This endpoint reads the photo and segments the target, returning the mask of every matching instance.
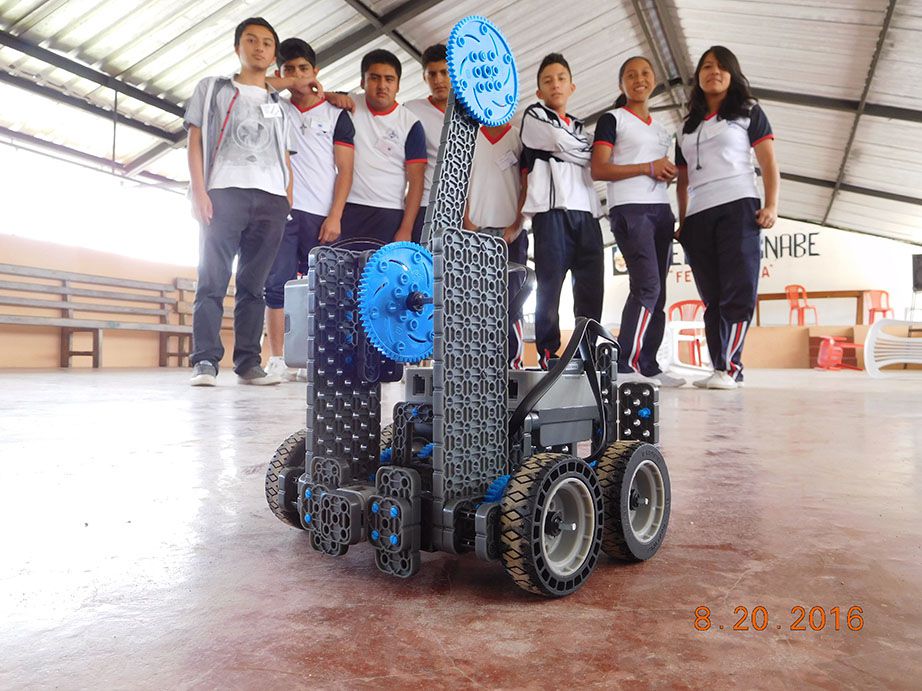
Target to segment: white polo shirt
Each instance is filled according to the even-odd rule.
[[[293,126],[293,136],[298,145],[296,155],[290,156],[293,175],[293,208],[305,212],[326,217],[329,213],[332,203],[337,172],[335,165],[334,146],[354,147],[354,127],[347,111],[337,108],[322,99],[318,104],[303,110],[289,101],[283,102]]]
[[[693,132],[679,134],[676,150],[676,165],[687,167],[688,181],[688,199],[687,216],[739,199],[759,197],[752,148],[765,139],[774,138],[768,119],[759,105],[754,104],[748,117],[725,120],[713,113],[704,119]]]
[[[430,192],[434,177],[434,173],[445,115],[445,111],[432,102],[431,97],[417,99],[406,103],[405,107],[413,113],[419,119],[425,133],[427,156],[428,160],[425,172],[425,179],[422,206],[428,206]]]
[[[645,120],[625,106],[605,113],[597,122],[593,147],[605,147],[611,151],[610,163],[617,165],[627,165],[652,162],[668,155],[673,136],[650,116]],[[669,204],[666,182],[660,182],[647,175],[641,175],[607,183],[607,194],[609,210],[618,205],[635,204]]]
[[[481,127],[476,137],[476,146],[471,169],[468,198],[468,215],[472,223],[481,228],[504,228],[512,224],[517,216],[521,179],[519,163],[522,147],[518,131],[510,123],[497,139],[491,139]]]
[[[355,131],[355,151],[353,183],[348,199],[348,203],[391,209],[404,209],[407,183],[405,167],[408,163],[426,163],[427,159],[424,129],[418,119],[410,111],[396,103],[388,112],[375,112],[370,109],[364,97],[357,99],[353,120]]]

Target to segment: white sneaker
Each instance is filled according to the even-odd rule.
[[[728,374],[724,371],[715,371],[710,377],[694,381],[693,385],[699,388],[708,389],[730,390],[738,388],[737,382]]]
[[[296,373],[296,381],[301,382],[307,382],[307,368],[299,368]]]
[[[281,381],[286,382],[296,381],[296,371],[288,367],[285,362],[283,357],[279,356],[273,356],[269,358],[266,370],[267,375],[278,377]]]
[[[623,383],[643,383],[660,386],[661,382],[657,374],[657,378],[647,377],[635,371],[628,373],[618,373],[617,378],[617,382],[619,385]]]
[[[670,388],[678,388],[683,386],[686,384],[686,380],[680,377],[673,376],[665,372],[662,372],[655,376],[659,381],[661,387]]]

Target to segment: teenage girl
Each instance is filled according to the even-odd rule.
[[[675,177],[677,169],[667,156],[673,136],[650,116],[648,101],[657,81],[650,60],[637,56],[624,61],[619,71],[620,94],[613,109],[599,119],[596,129],[591,165],[592,179],[608,181],[607,194],[611,227],[616,241],[626,261],[629,278],[629,294],[623,309],[619,337],[619,381],[652,381],[663,386],[678,387],[686,383],[683,379],[661,372],[656,356],[664,334],[665,318],[666,277],[671,260],[675,221],[667,194],[667,184]]]
[[[712,46],[700,57],[695,73],[695,82],[683,128],[677,143],[679,226],[677,236],[684,248],[701,297],[706,306],[704,318],[708,348],[715,371],[709,378],[694,382],[696,387],[712,389],[735,389],[742,383],[742,352],[746,333],[755,307],[760,266],[760,229],[773,227],[777,217],[780,176],[775,157],[772,131],[764,112],[751,95],[749,85],[733,52],[722,46]],[[765,203],[760,202],[756,179],[753,150],[763,177]]]

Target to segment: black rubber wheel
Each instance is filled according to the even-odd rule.
[[[266,474],[265,483],[266,500],[272,513],[283,522],[303,530],[297,510],[298,478],[303,474],[306,454],[305,438],[306,430],[302,429],[288,437],[278,448],[269,463]],[[285,500],[284,505],[279,503],[280,476],[284,476],[284,488]]]
[[[614,443],[608,446],[598,463],[597,472],[604,495],[605,512],[602,548],[608,556],[627,561],[643,561],[649,559],[659,550],[667,531],[671,504],[671,490],[667,466],[661,452],[654,446],[647,443],[629,441]]]
[[[526,459],[510,479],[501,502],[500,526],[501,536],[501,558],[506,571],[521,588],[533,593],[550,597],[561,597],[571,594],[585,582],[597,563],[601,545],[603,510],[602,490],[595,473],[584,460],[569,455],[553,453],[541,453]]]

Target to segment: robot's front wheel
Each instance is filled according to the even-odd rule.
[[[501,556],[505,569],[518,585],[529,592],[554,597],[569,595],[583,584],[597,563],[601,545],[603,510],[602,490],[595,473],[585,461],[567,454],[543,453],[528,458],[510,479],[501,502],[500,524],[502,548]]]
[[[609,556],[628,561],[642,561],[650,558],[657,552],[665,536],[670,515],[671,493],[669,476],[665,461],[659,450],[651,444],[632,441],[610,444],[599,461],[597,471],[604,495],[605,513],[602,548]]]
[[[298,479],[304,473],[306,429],[302,429],[289,436],[277,449],[268,465],[265,481],[265,493],[267,502],[272,513],[284,523],[298,528],[302,528],[297,509]]]

